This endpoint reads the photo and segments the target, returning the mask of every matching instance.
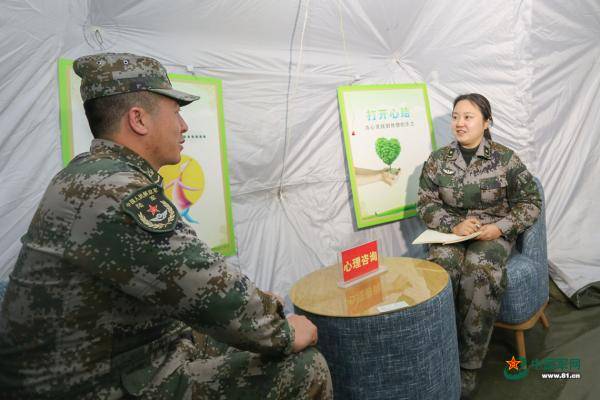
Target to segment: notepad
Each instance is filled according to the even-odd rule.
[[[419,244],[438,243],[447,244],[456,243],[469,240],[478,236],[482,233],[479,231],[469,235],[463,236],[458,235],[439,232],[434,230],[428,229],[416,238],[411,244]]]

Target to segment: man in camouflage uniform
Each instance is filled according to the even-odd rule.
[[[472,150],[470,163],[466,162],[457,141],[433,152],[425,163],[421,174],[417,208],[420,216],[429,228],[446,233],[466,234],[482,229],[499,229],[498,237],[493,239],[475,240],[446,245],[438,244],[430,245],[429,259],[443,266],[449,274],[452,282],[456,304],[460,361],[463,372],[472,371],[481,368],[501,302],[501,297],[506,286],[506,263],[517,236],[534,223],[540,211],[541,199],[532,176],[514,152],[506,147],[491,140],[485,124],[486,135],[479,138],[480,142]],[[462,233],[455,230],[461,224],[470,225],[472,230]],[[474,375],[470,374],[472,382],[466,384],[474,387]],[[465,130],[458,122],[461,133]]]
[[[313,346],[316,342],[316,328],[306,318],[292,315],[285,318],[280,300],[258,289],[246,276],[226,265],[221,256],[212,252],[182,220],[163,192],[161,176],[157,172],[162,165],[178,163],[186,125],[178,109],[198,97],[173,90],[163,67],[156,60],[131,54],[108,53],[79,58],[74,64],[75,72],[82,77],[81,93],[94,138],[90,152],[78,156],[52,180],[30,225],[5,296],[0,315],[0,391],[2,399],[117,399],[133,397],[159,399],[211,399],[228,398],[253,399],[332,398],[330,375],[324,358]],[[192,329],[204,335],[192,335]]]

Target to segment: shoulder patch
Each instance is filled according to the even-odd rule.
[[[156,184],[152,184],[138,190],[125,198],[121,203],[122,210],[133,218],[140,227],[150,232],[159,233],[163,233],[173,231],[178,220],[179,215],[177,210],[173,204],[168,200],[164,194],[162,187]]]
[[[452,148],[449,145],[442,147],[432,151],[431,155],[434,160],[445,160],[448,155],[449,151],[451,153]]]

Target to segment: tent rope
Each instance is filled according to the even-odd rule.
[[[302,0],[300,0],[297,14],[291,41],[290,48],[289,79],[288,80],[288,95],[286,101],[286,106],[285,129],[281,172],[279,180],[278,198],[283,202],[283,180],[286,168],[287,151],[289,136],[291,135],[290,120],[290,105],[292,103],[295,96],[300,78],[303,55],[303,49],[304,39],[309,15],[310,5],[310,0],[306,2],[303,26],[300,37],[300,44],[298,60],[295,74],[294,74],[291,73],[292,65],[293,44],[300,11],[302,7]],[[297,76],[292,85],[292,80],[293,75]]]

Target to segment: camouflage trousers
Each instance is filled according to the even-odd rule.
[[[506,265],[513,243],[500,238],[492,241],[481,241],[475,240],[447,245],[434,244],[430,246],[428,259],[440,265],[449,273],[452,283],[455,301],[458,335],[460,362],[462,368],[473,369],[481,368],[484,359],[486,355],[494,324],[500,308],[502,295],[506,286]]]
[[[155,360],[153,364],[160,363],[159,373],[152,378],[150,387],[147,387],[141,397],[145,399],[259,399],[263,400],[278,399],[333,399],[332,386],[329,370],[324,357],[313,346],[301,352],[281,358],[266,357],[258,354],[239,350],[218,342],[207,336],[194,334],[194,343],[186,338],[177,344],[177,349],[162,360]]]

